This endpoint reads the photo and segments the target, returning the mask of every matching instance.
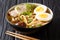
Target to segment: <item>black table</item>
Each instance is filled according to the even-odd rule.
[[[39,31],[33,34],[28,35],[30,36],[41,39],[42,40],[60,40],[60,1],[58,0],[0,0],[0,40],[19,40],[19,39],[9,36],[5,34],[5,31],[9,30],[10,31],[17,32],[6,22],[5,17],[5,15],[8,9],[13,6],[17,4],[28,2],[36,3],[40,3],[45,5],[52,9],[53,13],[54,11],[54,16],[52,22],[47,25],[39,30]],[[19,33],[18,31],[17,33]]]

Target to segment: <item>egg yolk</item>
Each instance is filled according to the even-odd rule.
[[[40,12],[44,10],[42,7],[37,7],[36,10],[37,12],[41,11]]]
[[[40,14],[39,16],[42,18],[47,18],[49,16],[46,14]]]

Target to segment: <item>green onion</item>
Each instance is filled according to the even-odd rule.
[[[29,28],[33,28],[33,26],[29,26]]]
[[[32,15],[32,13],[28,11],[21,13],[24,15]]]
[[[30,4],[26,4],[27,11],[33,12],[34,8],[36,8],[36,5]]]
[[[28,23],[32,22],[33,19],[29,18],[28,21]]]
[[[43,26],[41,24],[37,24],[36,27],[38,27]]]
[[[22,17],[20,15],[20,19],[22,22]]]

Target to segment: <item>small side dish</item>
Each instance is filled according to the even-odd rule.
[[[47,6],[40,4],[42,5],[33,4],[27,3],[24,3],[14,6],[14,8],[7,13],[7,17],[10,22],[15,25],[26,28],[33,28],[40,27],[47,24],[48,23],[49,23],[53,16],[51,13],[51,11]]]

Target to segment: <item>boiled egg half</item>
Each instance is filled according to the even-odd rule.
[[[37,19],[41,21],[48,21],[52,19],[52,15],[48,13],[41,13],[36,15],[36,19]]]
[[[37,6],[34,10],[34,12],[35,14],[40,13],[46,12],[47,8],[45,5],[39,5],[41,6]]]

